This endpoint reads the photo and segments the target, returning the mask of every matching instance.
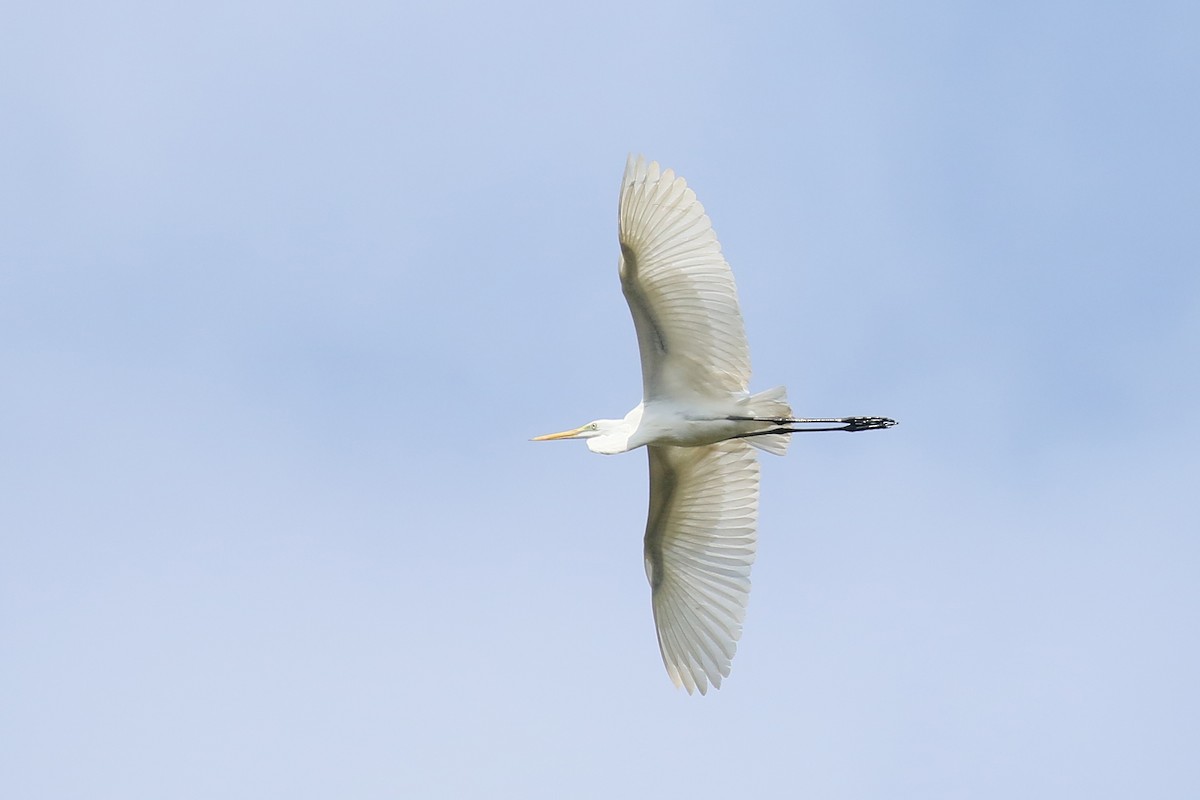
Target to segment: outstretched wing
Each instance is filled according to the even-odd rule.
[[[660,171],[659,164],[630,156],[623,178],[619,204],[620,278],[638,336],[646,399],[687,394],[711,394],[714,390],[747,391],[750,374],[749,353],[734,280],[708,216],[685,180],[669,170]]]
[[[759,470],[752,448],[743,441],[731,440],[704,447],[649,446],[650,498],[645,543],[645,567],[652,590],[652,603],[660,650],[668,673],[675,685],[705,694],[710,683],[719,689],[721,679],[729,674],[748,600],[751,567],[755,558]]]

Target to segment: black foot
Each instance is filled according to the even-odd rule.
[[[846,419],[846,425],[841,429],[850,432],[879,429],[886,429],[894,426],[898,423],[890,418],[876,417],[852,417]]]
[[[768,423],[777,426],[808,425],[825,425],[831,427],[812,427],[784,430],[771,430],[763,433],[792,433],[812,431],[846,431],[851,432],[889,428],[898,424],[893,419],[881,417],[806,418],[755,417],[745,416],[730,416],[726,419],[737,421],[750,421]],[[762,433],[750,435],[764,435]]]

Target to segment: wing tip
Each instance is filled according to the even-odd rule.
[[[729,676],[729,665],[725,666],[723,670],[713,674],[708,674],[703,668],[693,669],[686,667],[681,671],[675,664],[667,664],[668,676],[676,688],[685,690],[690,697],[698,693],[702,696],[706,695],[709,689],[720,690],[722,678]]]
[[[667,177],[669,182],[676,179],[673,171],[669,169],[664,171],[658,161],[648,160],[643,154],[630,152],[627,155],[627,160],[622,182],[624,187],[640,184],[656,183],[662,178]]]

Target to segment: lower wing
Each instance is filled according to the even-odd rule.
[[[750,588],[749,574],[755,557],[759,467],[751,446],[740,439],[701,447],[648,446],[650,473],[650,505],[645,540],[645,565],[652,592],[652,603],[659,644],[666,669],[675,685],[705,694],[710,683],[718,689],[722,678],[728,676],[741,631]]]

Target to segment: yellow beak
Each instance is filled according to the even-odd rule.
[[[562,432],[549,434],[533,437],[530,441],[545,441],[566,439],[575,438],[582,434],[587,426],[586,425],[578,428]]]

